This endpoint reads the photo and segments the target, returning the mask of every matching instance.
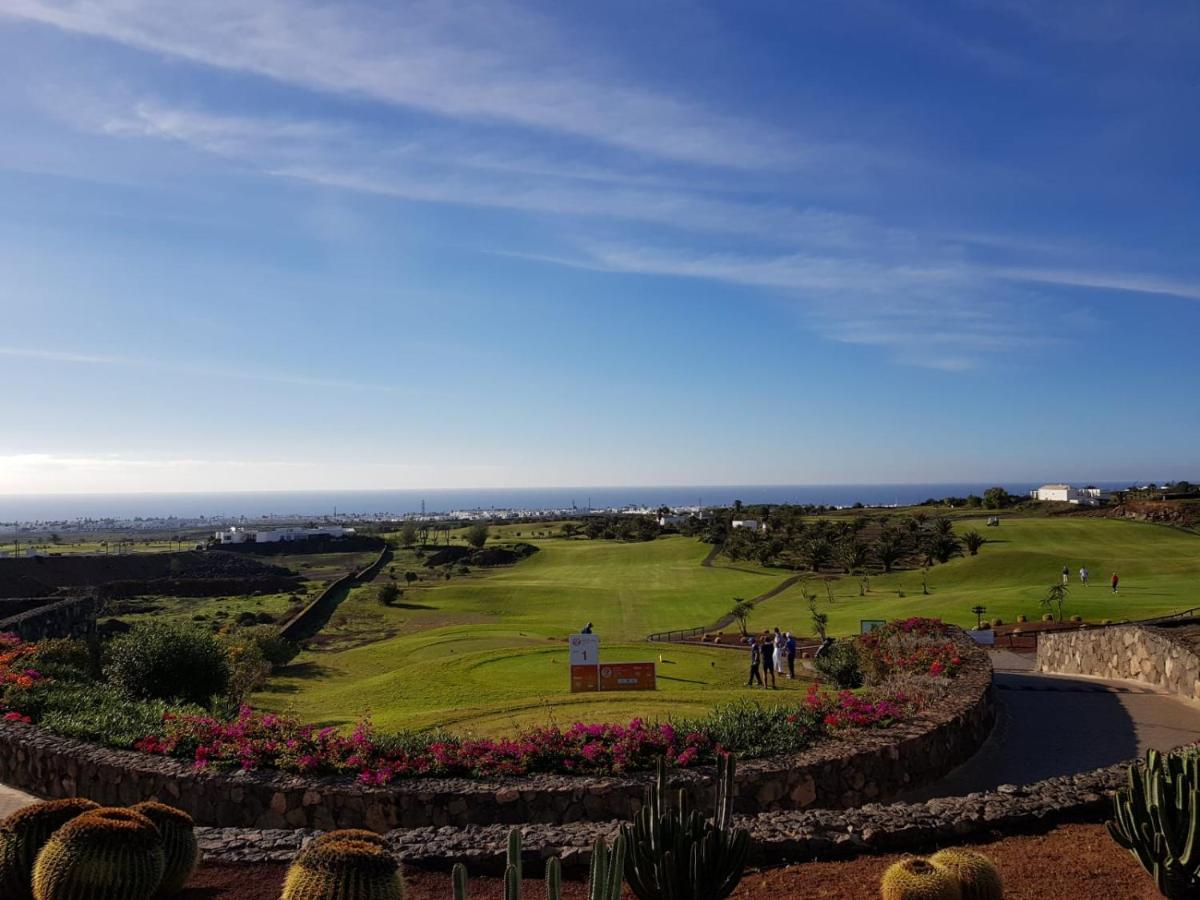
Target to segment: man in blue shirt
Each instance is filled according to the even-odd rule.
[[[794,680],[795,676],[796,640],[790,632],[786,632],[786,641],[785,645],[788,670],[788,678]]]

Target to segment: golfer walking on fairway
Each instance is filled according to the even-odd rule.
[[[1087,587],[1089,583],[1089,570],[1085,567],[1081,567],[1079,571],[1080,580],[1083,586]]]
[[[1068,585],[1070,572],[1068,566],[1064,564],[1062,571],[1062,583],[1064,586]]]
[[[1111,589],[1113,594],[1118,593],[1119,577],[1117,573],[1113,572],[1111,579]]]

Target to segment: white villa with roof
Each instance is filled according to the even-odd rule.
[[[1098,505],[1104,500],[1104,493],[1098,488],[1091,486],[1077,488],[1067,484],[1047,484],[1030,492],[1032,498],[1040,501],[1057,502],[1065,502],[1080,505]]]

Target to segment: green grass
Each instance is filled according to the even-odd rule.
[[[272,709],[291,709],[307,720],[343,724],[369,712],[381,728],[445,726],[478,732],[509,731],[513,724],[697,712],[736,695],[746,672],[743,654],[702,648],[668,648],[657,693],[570,695],[565,637],[590,621],[602,639],[602,658],[612,660],[657,660],[659,645],[636,644],[652,631],[695,626],[715,620],[729,610],[734,596],[751,597],[775,587],[788,574],[752,566],[702,568],[709,547],[692,539],[671,537],[645,543],[553,539],[540,542],[541,552],[513,567],[453,576],[449,582],[431,579],[405,589],[404,607],[384,608],[375,601],[376,587],[390,576],[385,571],[374,585],[355,588],[322,634],[323,647],[305,653],[255,701]],[[403,587],[403,571],[422,571],[410,554],[402,553],[391,566]]]
[[[832,633],[857,632],[860,619],[887,619],[912,615],[931,615],[965,626],[976,623],[970,607],[984,605],[987,619],[999,617],[1010,623],[1020,613],[1034,620],[1046,611],[1039,604],[1048,587],[1060,579],[1064,564],[1071,572],[1070,593],[1063,612],[1092,620],[1152,617],[1200,605],[1200,535],[1156,525],[1086,517],[1006,518],[999,528],[985,528],[986,517],[956,522],[959,533],[975,527],[989,539],[976,557],[962,557],[928,571],[930,595],[923,596],[920,571],[908,571],[870,578],[871,592],[860,599],[856,580],[843,579],[835,586],[836,603],[821,602],[821,609],[829,613]],[[1115,569],[1122,579],[1118,596],[1111,595],[1108,580]],[[1085,588],[1077,581],[1080,566],[1090,569],[1091,587]]]
[[[310,721],[344,725],[367,713],[383,729],[443,726],[462,733],[504,733],[534,723],[693,714],[744,693],[745,654],[728,650],[639,644],[648,632],[710,624],[728,610],[734,597],[752,597],[767,591],[792,573],[742,563],[701,567],[709,546],[681,536],[643,543],[531,538],[526,525],[521,538],[542,546],[540,553],[514,567],[454,574],[448,582],[431,576],[412,551],[401,551],[373,585],[355,588],[333,617],[318,645],[304,653],[254,701],[265,708],[292,711]],[[1160,526],[1084,517],[1010,517],[998,528],[986,528],[984,516],[956,521],[959,532],[975,527],[990,539],[977,557],[963,557],[929,570],[930,595],[923,596],[919,570],[872,577],[870,594],[859,598],[858,579],[833,579],[834,602],[830,604],[821,578],[809,583],[835,634],[857,633],[860,620],[929,615],[967,626],[975,622],[971,606],[985,605],[988,618],[1041,615],[1040,599],[1067,564],[1074,579],[1064,612],[1092,620],[1147,617],[1200,605],[1200,536]],[[602,638],[602,657],[612,660],[656,660],[660,650],[666,653],[657,693],[570,695],[564,637],[590,620]],[[797,585],[762,605],[750,621],[753,628],[775,627],[810,634],[810,615]],[[394,575],[405,591],[401,606],[385,609],[374,600],[378,586]],[[800,682],[776,693],[760,692],[759,697],[795,699]],[[1083,589],[1075,574],[1082,564],[1091,569],[1092,587]],[[1122,575],[1121,593],[1114,598],[1107,585],[1113,569]],[[404,571],[421,572],[422,581],[405,587]]]

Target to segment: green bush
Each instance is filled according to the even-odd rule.
[[[179,700],[205,705],[214,697],[225,694],[229,683],[230,671],[224,648],[210,632],[192,626],[151,623],[137,626],[129,633],[116,638],[109,644],[109,659],[105,669],[108,679],[130,697],[149,699]]]
[[[864,681],[856,642],[852,640],[839,640],[827,648],[825,652],[815,658],[813,664],[817,671],[842,689],[855,689],[861,687]]]
[[[257,645],[265,661],[275,668],[287,665],[298,655],[300,649],[298,644],[280,636],[277,629],[268,625],[261,625],[256,627],[242,629],[237,636],[248,639]]]
[[[162,726],[163,713],[169,708],[180,713],[202,713],[199,707],[180,708],[159,700],[133,700],[114,686],[98,683],[48,681],[39,683],[21,693],[19,708],[49,730],[67,737],[99,742],[111,746],[127,748],[148,734],[158,733]]]
[[[806,747],[817,730],[817,714],[806,707],[774,706],[765,707],[758,702],[742,699],[717,707],[705,716],[692,720],[674,721],[674,727],[679,733],[687,733],[695,731],[709,734],[713,740],[727,750],[745,757],[766,756],[797,751]]]
[[[44,676],[68,680],[88,680],[92,671],[92,655],[88,644],[84,641],[65,638],[49,638],[37,642],[36,649],[29,662],[29,667],[36,669]]]

